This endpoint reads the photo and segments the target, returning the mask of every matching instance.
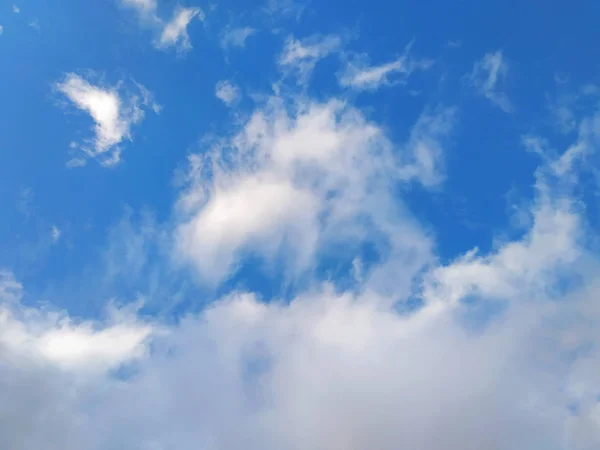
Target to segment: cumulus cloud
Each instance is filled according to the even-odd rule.
[[[138,13],[143,24],[145,24],[156,30],[157,34],[154,44],[157,48],[164,49],[173,47],[179,52],[183,53],[193,49],[192,44],[187,30],[192,20],[197,19],[203,21],[205,17],[202,9],[195,7],[185,7],[177,6],[174,11],[170,20],[166,21],[159,17],[157,9],[157,4],[155,0],[120,0],[122,4],[126,7],[135,9]]]
[[[33,443],[63,449],[198,448],[198,444],[217,449],[250,449],[411,448],[438,450],[441,441],[448,450],[469,448],[583,450],[600,445],[597,420],[600,356],[595,349],[600,339],[597,272],[599,260],[586,248],[581,214],[568,185],[552,184],[543,165],[538,171],[535,198],[531,204],[532,226],[521,238],[503,243],[483,256],[472,251],[442,266],[433,262],[423,273],[411,269],[408,258],[382,263],[394,265],[394,290],[386,293],[374,291],[370,282],[361,282],[357,288],[340,291],[328,282],[320,283],[287,302],[264,303],[251,292],[233,292],[199,314],[191,314],[160,332],[136,317],[134,311],[118,311],[105,323],[77,323],[63,315],[57,316],[21,306],[22,286],[7,272],[1,280],[0,351],[2,404],[19,405],[0,425],[0,442],[9,448],[25,449]],[[287,203],[277,201],[256,213],[247,203],[259,195],[280,195],[281,188],[266,193],[246,186],[225,202],[244,224],[221,222],[230,233],[235,225],[254,233],[257,221],[269,219]],[[409,313],[399,312],[398,305],[416,294],[424,305]],[[131,376],[111,376],[111,370],[134,361]],[[574,288],[566,288],[563,276],[578,280]],[[290,152],[289,158],[307,158],[305,153]],[[410,271],[408,280],[398,275]]]
[[[317,63],[331,54],[340,50],[342,43],[342,39],[336,35],[314,35],[301,40],[298,40],[291,36],[286,39],[283,50],[278,60],[278,63],[282,71],[296,76],[299,84],[305,84],[308,80]]]
[[[504,82],[506,78],[508,70],[508,65],[501,50],[495,52],[486,54],[481,60],[477,61],[470,76],[470,80],[472,84],[478,92],[503,111],[509,113],[514,111],[514,107],[507,95],[501,91],[501,86]]]
[[[153,331],[151,326],[138,321],[135,308],[118,309],[113,306],[108,309],[108,320],[104,323],[85,321],[76,322],[64,312],[47,310],[24,306],[20,303],[22,294],[22,286],[10,272],[3,271],[0,275],[0,353],[6,358],[20,358],[24,361],[37,361],[74,372],[83,372],[87,374],[96,374],[105,372],[141,356],[145,353],[144,343]]]
[[[408,223],[397,223],[390,218],[396,209],[389,190],[395,182],[417,181],[429,186],[437,181],[444,137],[452,126],[451,111],[441,108],[425,113],[416,124],[409,142],[397,148],[389,141],[382,129],[371,123],[357,110],[336,99],[323,103],[301,101],[289,108],[279,97],[272,97],[263,108],[257,110],[239,132],[200,155],[192,156],[190,163],[190,185],[179,201],[182,216],[187,217],[178,229],[177,239],[180,255],[194,264],[205,279],[219,282],[231,269],[240,254],[251,251],[270,259],[282,253],[289,255],[290,270],[296,273],[306,271],[314,264],[318,249],[339,245],[345,240],[347,248],[354,248],[365,240],[385,242],[391,252],[412,252],[415,268],[429,257],[427,238]],[[381,216],[386,207],[388,213]]]
[[[81,143],[75,143],[72,147],[80,149],[85,157],[97,159],[103,166],[111,166],[121,162],[121,144],[126,140],[131,140],[131,130],[133,126],[140,123],[144,118],[146,109],[151,108],[156,112],[158,107],[154,102],[149,92],[142,86],[136,83],[139,93],[124,89],[122,81],[113,87],[92,84],[80,75],[70,73],[65,75],[64,80],[56,84],[57,91],[64,95],[76,108],[88,114],[94,122],[94,137]],[[82,165],[86,161],[80,157],[76,157],[71,165]]]
[[[375,90],[382,86],[391,85],[400,83],[405,84],[412,73],[418,70],[426,70],[434,63],[430,60],[424,59],[420,60],[413,58],[409,53],[411,45],[409,43],[403,55],[392,61],[378,65],[370,65],[368,56],[364,55],[354,56],[348,63],[346,67],[338,76],[340,84],[343,87],[359,90]]]
[[[227,106],[231,106],[236,103],[239,99],[241,94],[239,88],[231,82],[226,80],[222,80],[217,83],[215,87],[215,94],[217,98],[224,102]]]
[[[257,30],[253,28],[249,27],[238,27],[232,28],[228,27],[222,32],[220,41],[221,47],[226,49],[232,47],[237,47],[241,48],[245,47],[246,40],[252,35],[256,34]]]

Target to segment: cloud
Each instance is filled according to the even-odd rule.
[[[500,85],[505,81],[508,70],[508,66],[501,50],[496,52],[486,54],[481,60],[476,62],[470,77],[470,81],[476,90],[504,112],[509,113],[514,111],[514,107],[506,94],[500,90]]]
[[[51,236],[53,241],[56,242],[60,239],[62,233],[60,229],[55,225],[53,225],[51,229]]]
[[[382,86],[397,84],[398,83],[405,84],[408,78],[415,70],[426,70],[434,63],[429,60],[416,60],[409,55],[410,43],[402,56],[390,62],[379,65],[373,66],[369,64],[369,58],[365,55],[355,56],[347,65],[344,71],[337,75],[341,86],[358,90],[369,90],[373,91]]]
[[[187,32],[187,27],[194,18],[198,18],[200,20],[204,20],[204,15],[201,9],[197,8],[180,8],[182,7],[176,9],[172,18],[171,21],[165,24],[157,44],[160,47],[165,47],[176,46],[181,51],[187,51],[193,48]]]
[[[222,47],[226,49],[232,47],[237,47],[244,48],[247,38],[253,35],[258,31],[253,28],[249,27],[241,27],[231,28],[227,27],[221,34],[220,43]]]
[[[131,140],[131,130],[133,126],[140,123],[144,118],[146,108],[151,108],[156,111],[157,107],[146,89],[137,84],[138,88],[141,92],[141,97],[137,94],[124,90],[122,81],[113,87],[105,87],[92,84],[79,75],[71,73],[65,75],[64,80],[56,84],[56,89],[62,94],[78,109],[89,114],[94,122],[94,138],[85,141],[75,146],[83,151],[83,156],[96,159],[104,166],[110,166],[120,163],[121,145],[125,140]],[[80,158],[76,158],[77,161],[85,161]],[[75,166],[82,164],[75,162]]]
[[[174,10],[171,18],[168,22],[158,16],[157,5],[156,0],[120,0],[122,5],[129,8],[135,9],[138,13],[143,24],[147,25],[156,31],[157,36],[154,42],[155,47],[162,49],[174,48],[181,53],[187,52],[193,48],[188,33],[187,29],[192,20],[196,18],[202,21],[205,19],[204,13],[200,8],[194,7],[185,7],[177,6]]]
[[[4,34],[3,33],[3,27],[4,26],[0,25],[0,35]]]
[[[307,7],[308,2],[303,0],[267,0],[264,8],[263,9],[267,14],[271,16],[284,18],[289,17],[293,17],[298,21]]]
[[[326,103],[300,102],[288,108],[278,97],[272,97],[262,109],[257,110],[239,132],[190,160],[189,187],[183,191],[179,204],[183,220],[176,234],[180,258],[192,262],[206,282],[218,283],[227,275],[241,255],[251,251],[269,260],[285,254],[286,268],[297,275],[315,265],[319,252],[345,241],[349,250],[373,239],[390,252],[413,251],[413,263],[419,267],[428,257],[428,239],[407,224],[397,224],[388,215],[380,216],[385,207],[393,215],[395,201],[390,196],[389,187],[397,182],[420,182],[429,186],[442,180],[437,168],[443,165],[443,145],[453,123],[453,111],[442,107],[424,113],[415,125],[409,142],[395,149],[382,130],[365,119],[360,112],[340,101],[332,100]]]
[[[294,74],[297,78],[299,84],[305,84],[308,80],[317,63],[331,54],[340,50],[342,43],[342,39],[336,35],[314,35],[302,40],[298,40],[291,36],[286,39],[283,50],[278,60],[278,63],[282,71],[289,74]]]
[[[520,237],[498,243],[487,253],[474,250],[442,264],[430,252],[427,233],[402,206],[394,183],[417,143],[432,135],[442,140],[454,122],[454,110],[440,107],[424,109],[401,153],[393,152],[389,140],[357,110],[342,102],[297,100],[293,107],[272,97],[224,144],[190,157],[189,183],[178,204],[200,231],[191,244],[209,271],[220,261],[214,257],[237,241],[259,239],[259,252],[285,228],[298,230],[289,235],[292,245],[315,223],[326,225],[318,231],[317,248],[322,252],[335,238],[356,257],[356,242],[382,234],[389,250],[373,266],[354,264],[357,284],[343,289],[332,280],[317,281],[284,301],[263,302],[255,293],[241,290],[226,295],[199,312],[190,312],[177,320],[158,324],[142,319],[138,303],[128,308],[109,307],[106,320],[84,320],[24,301],[25,289],[9,271],[0,273],[0,411],[7,420],[0,421],[0,447],[21,450],[38,447],[66,450],[196,448],[267,450],[311,448],[388,449],[411,448],[461,450],[465,448],[583,450],[600,446],[597,417],[600,361],[598,257],[590,243],[582,207],[575,197],[577,182],[563,175],[579,170],[572,164],[558,177],[550,154],[538,169],[530,207],[531,225]],[[580,134],[568,148],[583,140],[596,152],[593,115],[579,120]],[[403,306],[417,297],[423,305],[409,311]],[[357,232],[357,224],[373,224],[368,234]],[[314,216],[314,209],[325,202],[329,207]],[[331,234],[324,232],[331,217]]]
[[[10,272],[3,272],[0,276],[0,348],[5,357],[16,358],[54,365],[66,370],[87,375],[105,373],[127,362],[143,356],[146,350],[144,343],[153,331],[152,327],[141,322],[135,317],[135,308],[118,309],[111,306],[108,310],[108,320],[104,323],[87,321],[75,323],[66,313],[58,311],[46,311],[21,305],[22,287]]]
[[[17,5],[13,4],[12,7],[13,12],[17,14],[20,13],[20,9]]]
[[[416,179],[426,186],[433,186],[442,182],[444,178],[444,148],[447,144],[448,138],[455,126],[457,112],[455,108],[440,106],[424,111],[411,131],[410,138],[406,148],[406,157],[405,164],[400,171],[400,177],[407,180]]]
[[[227,106],[231,106],[239,100],[240,96],[240,91],[238,87],[230,82],[231,81],[223,80],[217,83],[215,87],[215,94],[217,98],[224,102]]]

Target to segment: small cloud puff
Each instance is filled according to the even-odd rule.
[[[82,150],[84,155],[75,158],[68,163],[68,167],[77,167],[85,164],[85,157],[96,159],[104,166],[112,166],[120,162],[121,149],[120,144],[125,140],[131,140],[131,127],[144,119],[146,109],[150,108],[157,113],[161,108],[154,102],[149,91],[139,84],[134,83],[140,93],[133,93],[123,88],[124,82],[119,82],[115,87],[106,87],[92,84],[80,76],[69,72],[62,82],[56,84],[57,91],[64,95],[76,108],[89,114],[94,122],[94,137],[81,143],[71,143],[71,148]]]
[[[240,90],[237,86],[226,80],[222,80],[217,83],[215,89],[215,94],[217,98],[224,102],[227,106],[231,106],[239,100],[240,96]]]

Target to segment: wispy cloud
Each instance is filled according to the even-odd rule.
[[[397,84],[405,84],[409,76],[415,71],[428,69],[434,63],[430,60],[423,59],[419,60],[415,59],[410,56],[407,49],[404,55],[392,61],[378,65],[370,65],[368,56],[364,55],[356,56],[348,63],[345,69],[338,77],[341,86],[358,90],[375,90],[383,86]]]
[[[12,7],[13,12],[17,14],[20,13],[20,8],[15,4],[13,4]]]
[[[173,47],[180,53],[187,52],[193,48],[188,32],[188,27],[193,20],[196,19],[203,21],[205,17],[204,12],[199,7],[185,7],[177,6],[174,10],[170,20],[166,21],[158,16],[157,5],[156,0],[120,0],[124,6],[135,9],[138,13],[141,21],[149,26],[158,33],[154,43],[157,48],[164,49]]]
[[[51,229],[51,236],[53,241],[57,243],[60,238],[62,233],[60,228],[59,228],[55,225],[53,225]]]
[[[240,89],[234,84],[227,80],[222,80],[217,83],[215,87],[215,94],[217,98],[224,102],[227,106],[231,106],[239,100],[240,96]]]
[[[237,47],[241,48],[245,47],[246,40],[251,36],[257,33],[256,29],[249,27],[236,27],[234,28],[226,27],[221,34],[220,41],[221,47],[226,49],[232,47]]]
[[[58,92],[64,95],[76,108],[89,114],[94,123],[94,138],[74,145],[87,157],[97,159],[103,166],[111,166],[120,162],[122,149],[120,145],[126,140],[131,140],[131,130],[133,126],[141,122],[144,118],[146,109],[150,108],[156,111],[157,107],[150,96],[148,91],[143,89],[140,94],[124,89],[124,82],[119,82],[116,86],[108,87],[92,84],[81,76],[69,72],[63,80],[55,85]],[[69,166],[79,166],[85,161],[80,158],[75,158],[75,162]]]
[[[204,15],[201,9],[197,8],[179,8],[176,9],[172,18],[169,22],[165,24],[159,39],[158,44],[159,47],[169,47],[173,46],[177,48],[181,51],[187,51],[191,49],[192,45],[187,31],[187,27],[194,18],[198,18],[200,20],[204,20]]]
[[[292,17],[299,21],[308,4],[308,0],[267,0],[263,10],[271,16],[286,17]]]
[[[279,67],[286,73],[294,74],[297,78],[299,84],[305,84],[308,80],[318,62],[331,54],[340,50],[342,43],[341,37],[337,35],[315,35],[301,40],[298,40],[291,36],[286,39],[283,50],[278,60]]]
[[[486,54],[481,60],[476,62],[470,77],[470,81],[477,91],[495,105],[505,112],[509,113],[514,111],[514,106],[505,93],[501,91],[501,86],[504,82],[507,76],[508,70],[508,65],[501,50],[496,52]]]

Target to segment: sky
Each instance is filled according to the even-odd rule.
[[[15,450],[188,450],[418,449],[423,450],[588,450],[600,448],[600,207],[600,61],[596,49],[600,36],[599,2],[481,1],[283,0],[180,0],[22,0],[0,6],[0,448]]]

